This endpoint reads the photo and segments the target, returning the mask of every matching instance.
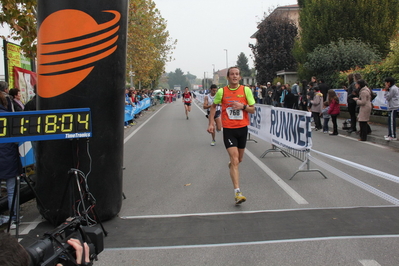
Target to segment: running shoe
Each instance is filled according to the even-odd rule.
[[[189,120],[189,117],[187,115],[186,119]]]
[[[242,195],[242,192],[236,192],[235,197],[235,204],[237,205],[242,203],[246,201],[246,197]]]
[[[384,136],[384,139],[388,141],[393,141],[398,139],[396,138],[395,138],[388,136]]]
[[[213,146],[215,146],[215,141],[213,140],[210,145]]]

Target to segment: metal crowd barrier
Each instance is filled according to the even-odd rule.
[[[292,157],[297,159],[302,162],[298,169],[289,179],[290,181],[297,174],[301,172],[317,172],[321,174],[327,180],[327,176],[322,173],[319,169],[311,169],[310,166],[310,158],[309,160],[310,151],[309,149],[303,150],[299,150],[287,147],[277,147],[276,145],[272,144],[272,148],[265,151],[260,157],[263,158],[269,153],[272,152],[279,152],[285,157]],[[307,167],[304,169],[305,165]]]

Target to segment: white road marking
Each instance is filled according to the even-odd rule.
[[[394,205],[379,205],[381,206],[375,205],[377,206],[361,206],[339,207],[331,207],[309,208],[284,209],[259,210],[251,211],[245,211],[223,212],[200,213],[182,214],[176,214],[154,215],[129,216],[121,216],[120,219],[145,219],[152,218],[150,219],[159,218],[174,218],[179,217],[202,216],[213,216],[220,215],[243,214],[266,213],[284,212],[295,211],[318,210],[338,210],[345,209],[368,208],[385,208],[398,207]]]
[[[20,232],[20,235],[26,235],[32,230],[36,228],[38,224],[40,224],[42,221],[42,217],[40,214],[33,222],[25,223],[26,222],[21,223],[22,225],[27,224],[29,225],[24,229],[24,230]]]
[[[136,250],[154,250],[177,249],[182,249],[199,248],[218,247],[239,246],[258,245],[267,244],[290,243],[304,242],[317,241],[338,240],[355,239],[370,239],[393,238],[399,238],[399,235],[374,235],[370,236],[349,236],[327,237],[312,238],[290,239],[276,240],[264,241],[244,242],[213,244],[190,245],[170,246],[146,247],[138,247],[116,248],[106,248],[103,250],[110,251]],[[367,264],[364,266],[371,266],[378,265],[380,264]]]
[[[359,260],[360,263],[364,266],[382,266],[379,263],[374,260]]]
[[[246,148],[245,152],[259,167],[277,183],[283,190],[299,204],[310,204],[293,189],[276,174],[260,160],[247,149]]]
[[[354,141],[373,146],[385,149],[389,149],[389,147],[385,145],[378,144],[367,141],[358,141],[358,139],[356,138],[352,138],[354,137],[347,136],[340,134],[337,136],[344,138]]]
[[[124,144],[130,140],[130,138],[132,138],[145,124],[149,121],[159,112],[167,105],[164,105],[156,112],[142,124],[134,131],[128,136],[124,139]]]

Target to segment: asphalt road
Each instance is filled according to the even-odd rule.
[[[285,157],[279,152],[268,153],[264,158],[259,157],[272,146],[262,140],[248,141],[244,162],[240,165],[241,188],[248,201],[239,206],[234,206],[234,195],[227,165],[228,157],[222,141],[222,133],[217,134],[216,146],[210,146],[211,136],[206,132],[207,122],[204,112],[197,104],[193,104],[189,121],[185,117],[183,104],[179,101],[154,107],[138,120],[137,125],[125,130],[124,170],[124,193],[126,197],[118,217],[103,224],[110,235],[105,238],[105,248],[95,265],[361,265],[399,265],[397,246],[399,242],[399,178],[395,176],[398,172],[399,155],[397,150],[390,147],[369,142],[359,142],[345,135],[333,136],[319,132],[312,133],[313,145],[311,168],[319,170],[326,176],[327,180],[318,172],[302,172],[289,179],[298,169],[302,162],[292,157]],[[21,244],[31,242],[49,227],[31,205],[22,208],[24,218],[21,227]]]

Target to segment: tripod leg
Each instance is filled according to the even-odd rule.
[[[36,192],[31,184],[31,179],[27,176],[25,175],[27,174],[22,174],[22,177],[29,187],[32,192],[34,193],[36,200],[38,203],[40,207],[44,209],[44,213],[46,214],[49,210],[46,208],[45,207],[43,203],[39,197],[38,196]]]
[[[93,211],[98,220],[99,223],[103,231],[105,236],[109,235],[108,234],[108,233],[105,229],[102,222],[98,216],[96,211],[94,207],[93,210]]]

